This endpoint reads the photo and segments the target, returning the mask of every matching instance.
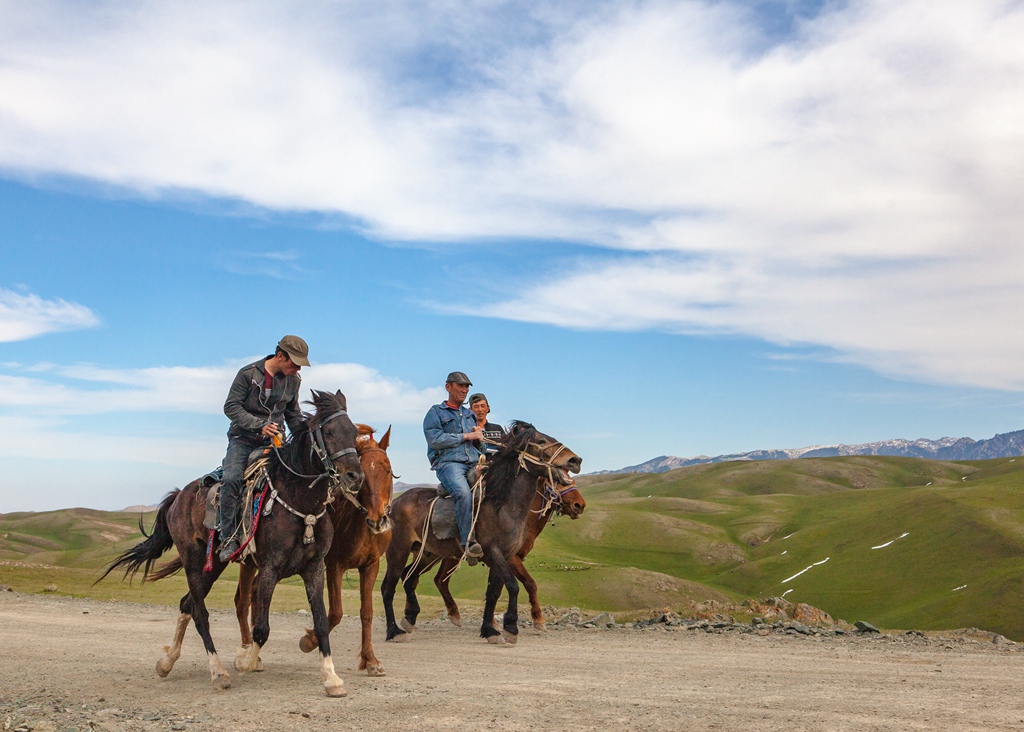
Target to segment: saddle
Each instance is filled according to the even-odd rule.
[[[436,539],[440,540],[460,537],[455,513],[454,502],[446,489],[440,483],[436,487],[437,499],[434,500],[430,518],[431,531]],[[467,480],[474,489],[480,479],[481,473],[480,466],[474,466],[467,474]],[[483,496],[484,490],[473,490],[474,514]]]
[[[245,545],[239,560],[255,553],[255,540],[249,540],[257,513],[262,506],[255,501],[262,495],[266,482],[263,471],[270,461],[270,448],[260,448],[250,455],[249,463],[244,474],[244,487],[240,502],[242,513],[238,537],[240,544]],[[219,523],[219,491],[222,485],[222,468],[218,468],[200,478],[200,485],[207,488],[204,522],[204,527],[210,530],[217,530]]]

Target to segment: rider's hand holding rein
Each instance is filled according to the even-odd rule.
[[[281,431],[279,425],[275,422],[271,421],[264,425],[261,430],[261,434],[265,437],[272,437],[276,435],[279,435]]]
[[[478,425],[474,427],[473,432],[467,433],[463,433],[462,437],[464,442],[478,441],[483,439],[483,428]]]

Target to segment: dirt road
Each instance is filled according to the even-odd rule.
[[[309,617],[294,613],[273,615],[270,641],[262,654],[267,671],[245,675],[232,671],[233,687],[225,692],[213,690],[199,636],[190,628],[181,659],[167,679],[158,678],[153,667],[173,633],[176,609],[0,592],[0,723],[4,730],[194,730],[591,730],[1018,730],[1024,727],[1024,647],[963,639],[811,638],[800,636],[717,634],[659,627],[641,630],[553,628],[542,635],[526,629],[515,647],[488,646],[471,627],[456,628],[441,620],[423,621],[408,644],[377,643],[377,652],[389,675],[371,679],[355,670],[358,620],[347,617],[332,636],[336,667],[349,692],[344,699],[329,699],[321,690],[316,657],[300,653],[296,642]],[[233,614],[217,611],[213,617],[214,638],[229,663],[238,639]]]

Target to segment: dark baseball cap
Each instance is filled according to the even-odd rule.
[[[453,371],[447,376],[446,383],[454,383],[456,384],[472,386],[472,383],[464,372],[458,371]]]
[[[308,357],[309,350],[307,343],[300,337],[293,335],[286,335],[278,342],[278,347],[288,355],[292,362],[300,366],[311,366]]]
[[[489,404],[489,402],[486,397],[483,393],[473,393],[469,398],[469,404],[472,405],[478,402],[483,401]]]

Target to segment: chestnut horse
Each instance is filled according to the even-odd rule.
[[[553,515],[564,515],[573,520],[579,518],[587,504],[574,483],[560,490],[552,486],[547,477],[537,478],[536,492],[527,518],[526,533],[522,546],[509,561],[510,569],[527,591],[530,603],[533,627],[542,632],[545,628],[545,622],[539,600],[537,584],[526,568],[524,562],[526,556],[532,549],[537,538]],[[445,604],[448,617],[452,625],[461,626],[461,615],[457,604],[450,591],[449,580],[458,566],[458,558],[439,558],[440,565],[433,580]],[[400,622],[401,627],[407,631],[414,630],[419,609],[407,604],[404,617]],[[406,584],[411,583],[413,591],[418,584],[419,578],[431,568],[432,564],[423,566],[410,577],[411,564],[403,574]]]
[[[508,563],[524,543],[529,512],[536,492],[537,478],[543,477],[564,487],[573,483],[568,472],[579,473],[582,459],[563,445],[524,422],[513,422],[509,432],[487,463],[484,497],[480,504],[476,525],[476,537],[483,549],[483,560],[489,569],[483,620],[480,635],[491,643],[515,643],[518,636],[518,582]],[[388,565],[381,589],[386,615],[388,640],[405,640],[408,634],[396,623],[393,605],[394,595],[411,552],[420,550],[419,561],[428,566],[441,557],[461,558],[462,552],[458,539],[437,539],[427,524],[437,495],[435,488],[413,488],[400,495],[393,503],[392,517],[394,524],[392,541],[387,552]],[[507,591],[509,600],[500,632],[493,625],[495,607],[503,585]],[[414,587],[406,584],[407,606],[419,610]]]
[[[328,633],[336,627],[343,616],[341,588],[345,570],[358,568],[360,580],[360,615],[362,630],[362,641],[359,656],[359,670],[366,670],[369,676],[385,676],[385,670],[375,655],[372,646],[373,592],[379,569],[379,563],[391,540],[390,514],[394,477],[391,464],[386,452],[390,437],[390,426],[379,443],[373,438],[374,428],[357,423],[358,434],[356,445],[364,480],[357,494],[348,500],[331,504],[328,513],[334,528],[334,539],[325,558],[328,596]],[[248,619],[256,568],[242,565],[234,602],[244,648],[253,642]],[[318,647],[319,640],[315,629],[308,629],[298,642],[301,650],[308,653]]]
[[[235,659],[235,669],[245,672],[257,669],[259,651],[269,637],[269,610],[273,592],[280,579],[298,574],[303,578],[319,643],[323,687],[329,696],[345,696],[343,681],[334,671],[327,631],[327,614],[323,603],[324,559],[332,543],[334,528],[330,520],[322,520],[327,506],[341,491],[348,492],[361,483],[363,476],[356,450],[356,428],[348,416],[344,394],[313,391],[314,415],[303,415],[303,425],[287,444],[275,450],[267,469],[272,490],[264,501],[255,533],[255,559],[260,568],[254,603],[254,643]],[[210,571],[203,569],[208,555],[208,531],[203,525],[208,489],[197,480],[167,496],[158,510],[152,534],[147,539],[115,559],[100,579],[118,567],[125,567],[125,578],[143,568],[143,581],[161,579],[184,567],[190,591],[182,599],[174,640],[156,666],[159,677],[167,677],[180,655],[181,644],[189,622],[193,620],[205,646],[213,686],[223,689],[231,686],[231,679],[220,660],[210,634],[209,616],[204,599],[226,566],[213,551]],[[174,545],[179,557],[150,576],[153,563]]]

